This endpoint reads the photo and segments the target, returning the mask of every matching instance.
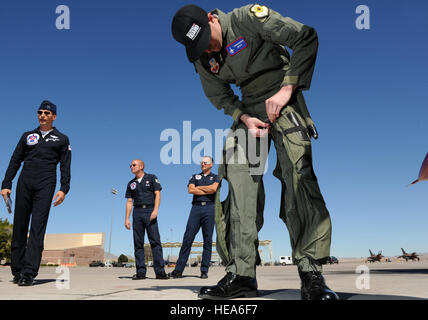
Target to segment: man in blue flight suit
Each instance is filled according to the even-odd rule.
[[[144,161],[137,159],[132,161],[130,166],[132,172],[136,177],[127,184],[126,195],[127,200],[126,209],[125,226],[129,231],[131,228],[130,215],[133,210],[133,230],[134,248],[137,273],[131,278],[134,280],[146,279],[146,269],[144,249],[144,238],[146,229],[152,251],[154,271],[156,275],[156,279],[167,279],[169,278],[164,269],[164,263],[163,254],[157,220],[158,211],[161,197],[161,186],[159,181],[155,175],[144,172]]]
[[[20,139],[12,156],[1,187],[1,194],[5,200],[10,197],[13,180],[22,162],[25,162],[17,183],[16,200],[11,248],[11,270],[14,277],[12,282],[24,287],[33,285],[35,276],[37,276],[44,246],[44,240],[52,199],[54,206],[61,204],[70,188],[71,147],[68,137],[57,130],[52,124],[56,118],[56,105],[49,101],[44,100],[39,107],[38,114],[39,127],[31,131],[25,132]],[[61,174],[61,186],[59,191],[54,195],[57,177],[56,170],[59,161]],[[30,233],[27,243],[27,235],[31,217]]]
[[[204,279],[208,278],[208,270],[210,265],[212,249],[212,238],[214,227],[214,208],[215,196],[219,183],[218,176],[211,172],[213,162],[211,157],[205,156],[201,162],[201,173],[193,175],[188,184],[188,192],[193,195],[192,208],[188,220],[179,257],[175,268],[169,275],[174,278],[181,278],[190,253],[191,247],[195,237],[202,226],[203,242],[204,242],[201,267],[201,274],[200,278]]]

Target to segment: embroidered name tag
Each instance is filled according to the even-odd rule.
[[[241,51],[247,47],[248,45],[245,40],[245,39],[241,37],[230,44],[226,47],[227,50],[230,56],[233,56]]]

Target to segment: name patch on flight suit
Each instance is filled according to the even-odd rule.
[[[37,144],[40,137],[37,133],[33,133],[35,134],[31,134],[27,136],[27,145],[29,145],[29,146]]]
[[[248,45],[243,37],[242,37],[229,44],[226,48],[226,49],[230,56],[233,56],[241,51],[247,47]]]

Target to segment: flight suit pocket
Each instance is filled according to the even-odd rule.
[[[302,118],[298,113],[294,111],[292,107],[288,106],[283,109],[280,116],[277,121],[282,133],[283,133],[290,142],[296,145],[303,146],[310,144],[310,140],[309,133],[304,120]]]

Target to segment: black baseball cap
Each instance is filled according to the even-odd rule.
[[[39,110],[48,110],[52,112],[54,114],[56,114],[56,105],[51,102],[48,100],[43,100],[38,109]]]
[[[208,20],[208,13],[201,8],[195,5],[186,5],[177,11],[172,22],[172,34],[175,40],[183,44],[186,48],[187,58],[192,62],[196,62],[208,47],[211,39],[211,29]]]

